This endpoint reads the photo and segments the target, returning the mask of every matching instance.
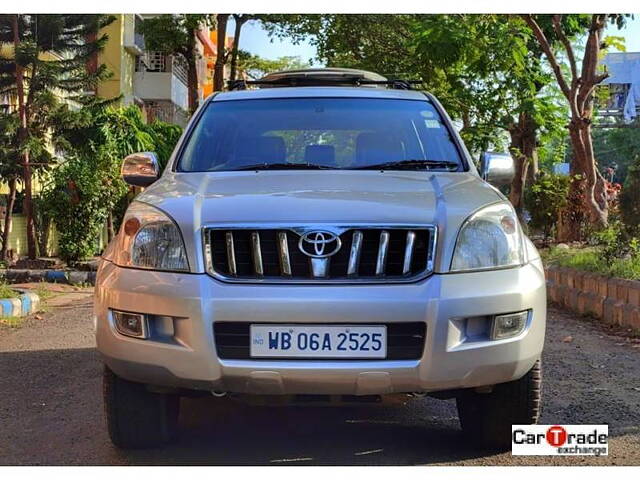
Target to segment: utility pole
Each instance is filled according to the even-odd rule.
[[[15,76],[18,100],[20,125],[18,133],[19,143],[22,158],[24,190],[25,195],[23,206],[26,220],[27,240],[27,251],[29,259],[36,259],[35,231],[32,202],[32,183],[29,153],[25,148],[25,142],[28,132],[28,127],[26,111],[24,99],[24,68],[18,61],[18,53],[20,45],[19,24],[19,15],[15,14],[13,17],[13,35],[15,66]]]

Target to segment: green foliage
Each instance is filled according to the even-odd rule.
[[[17,16],[19,31],[19,43],[15,57],[0,57],[0,93],[16,94],[15,76],[16,60],[29,74],[25,76],[28,105],[38,94],[47,92],[55,95],[63,92],[73,98],[78,99],[84,90],[95,85],[109,75],[105,65],[100,65],[94,70],[87,69],[87,65],[98,51],[102,50],[108,38],[106,35],[98,35],[98,31],[112,22],[116,18],[108,15],[76,14],[22,14]],[[14,15],[1,15],[0,20],[0,44],[13,43],[13,27]]]
[[[238,66],[239,70],[244,71],[251,79],[257,79],[269,73],[277,71],[309,68],[312,65],[308,62],[304,62],[299,56],[284,56],[277,59],[266,59],[250,53],[246,51],[239,50]]]
[[[154,151],[158,154],[161,165],[165,165],[182,131],[179,126],[157,121],[146,125],[139,108],[135,106],[117,108],[92,105],[76,112],[67,112],[67,121],[59,125],[56,131],[61,135],[57,145],[67,154],[65,160],[54,172],[42,195],[43,213],[51,216],[58,227],[60,255],[65,261],[75,261],[94,255],[97,251],[96,241],[110,212],[116,212],[114,223],[118,224],[127,202],[128,187],[120,177],[120,166],[124,156],[140,151]]]
[[[259,15],[268,32],[279,37],[287,36],[295,41],[307,38],[317,48],[318,58],[329,66],[358,68],[375,71],[392,78],[399,77],[422,81],[425,88],[436,95],[452,117],[462,125],[461,134],[472,152],[490,149],[505,150],[508,140],[506,132],[517,124],[519,113],[530,113],[541,131],[556,131],[563,126],[562,121],[565,112],[553,98],[556,93],[544,87],[552,83],[552,77],[540,62],[541,54],[523,20],[502,15],[439,15],[403,14],[393,15],[371,14],[357,15],[329,14],[325,15]]]
[[[14,290],[8,285],[6,283],[0,282],[0,299],[12,298],[16,298],[20,295]]]
[[[550,236],[557,222],[559,212],[566,205],[570,182],[570,177],[556,174],[545,173],[540,175],[525,193],[525,205],[531,216],[529,226],[542,231],[546,240]]]
[[[162,171],[166,166],[168,161],[182,133],[182,128],[177,125],[156,120],[150,124],[146,125],[147,131],[150,133],[153,144],[153,150],[157,155]]]
[[[611,262],[617,259],[640,254],[639,243],[638,239],[629,235],[623,224],[620,221],[614,220],[605,228],[598,231],[593,234],[593,240],[600,248],[601,255],[606,262]]]
[[[68,111],[65,117],[60,119],[56,127],[55,132],[57,138],[56,145],[62,151],[80,152],[87,156],[100,149],[105,149],[118,165],[124,157],[132,153],[144,151],[152,151],[156,153],[163,169],[166,164],[182,132],[181,127],[156,120],[150,124],[146,124],[139,108],[135,106],[121,107],[105,106],[99,103],[94,105],[89,105],[79,111],[74,112]]]
[[[613,176],[611,180],[621,184],[625,183],[630,166],[640,159],[640,128],[604,128],[602,129],[594,129],[593,135],[594,151],[601,169],[613,168]],[[635,127],[640,127],[640,120],[637,120]],[[609,175],[605,175],[607,179],[610,179]]]
[[[0,113],[0,179],[7,180],[12,177],[17,177],[20,171],[18,163],[14,160],[18,155],[18,151],[17,132],[19,123],[18,116],[14,113]]]
[[[607,276],[635,280],[640,280],[640,254],[637,253],[629,254],[621,258],[615,258],[612,260],[608,260],[603,256],[601,247],[560,249],[555,247],[547,251],[542,251],[544,261],[548,265],[553,265],[572,268],[585,271],[596,273]]]
[[[640,154],[637,155],[633,164],[629,167],[626,179],[620,195],[620,211],[622,219],[628,232],[633,235],[640,235]]]
[[[185,58],[193,55],[193,48],[195,44],[195,39],[194,34],[202,25],[211,23],[211,16],[206,14],[163,14],[148,18],[143,21],[141,31],[145,38],[145,45],[148,50],[153,51],[158,51],[167,54],[179,54],[184,56]]]
[[[60,257],[67,261],[78,260],[92,256],[97,252],[97,239],[104,225],[108,215],[118,198],[126,193],[127,189],[119,177],[114,163],[105,150],[98,150],[94,155],[86,156],[73,155],[53,171],[51,182],[43,192],[44,201],[58,228],[58,240]]]

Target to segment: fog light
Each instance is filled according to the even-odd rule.
[[[497,340],[513,337],[518,335],[524,331],[529,312],[530,311],[525,311],[521,312],[494,316],[491,332],[491,340]]]
[[[112,311],[116,330],[123,335],[133,337],[146,339],[148,336],[148,326],[146,316],[142,314],[133,313],[116,311]]]

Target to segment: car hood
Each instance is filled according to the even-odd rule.
[[[137,199],[153,205],[169,214],[180,226],[188,248],[195,256],[200,249],[200,230],[203,225],[222,223],[235,223],[242,225],[277,223],[284,226],[298,224],[320,225],[401,224],[437,224],[439,234],[438,249],[445,256],[463,221],[472,213],[483,206],[503,200],[504,196],[473,173],[418,172],[402,171],[311,171],[287,170],[283,171],[262,171],[203,173],[183,173],[167,172]]]

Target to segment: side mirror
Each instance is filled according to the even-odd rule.
[[[511,183],[515,175],[515,167],[513,158],[509,154],[492,152],[483,152],[481,156],[481,163],[480,174],[482,179],[495,186],[507,185]]]
[[[121,175],[124,181],[130,185],[142,187],[147,187],[156,181],[159,177],[160,173],[159,164],[155,153],[151,152],[142,152],[129,155],[124,159],[121,170]]]

